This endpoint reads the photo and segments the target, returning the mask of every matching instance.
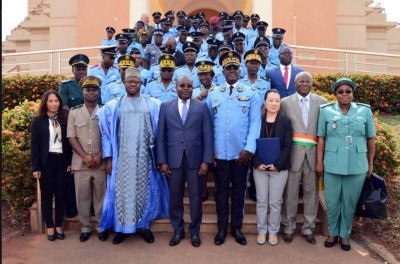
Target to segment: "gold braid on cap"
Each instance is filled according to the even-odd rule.
[[[91,86],[100,87],[100,86],[99,82],[95,79],[93,79],[89,78],[89,79],[83,81],[82,86],[82,87]]]
[[[164,60],[161,60],[159,64],[160,68],[175,68],[175,62],[173,60],[167,59],[170,58],[166,56]]]
[[[197,67],[197,71],[200,73],[206,72],[210,72],[213,71],[213,66],[209,64],[207,64],[203,62]]]
[[[119,67],[124,68],[129,68],[134,67],[134,62],[131,60],[122,60],[118,63]]]
[[[223,67],[228,64],[233,64],[240,65],[240,59],[234,56],[232,56],[230,55],[232,54],[228,54],[231,56],[228,56],[222,61],[222,67]]]
[[[245,57],[245,61],[248,61],[255,60],[261,63],[261,56],[259,54],[253,53],[251,54],[250,54]]]

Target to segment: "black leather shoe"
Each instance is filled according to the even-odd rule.
[[[293,238],[293,234],[284,234],[284,238],[283,236],[285,243],[289,243],[288,244],[292,242]]]
[[[307,242],[314,245],[315,243],[316,245],[316,241],[315,238],[313,234],[304,234],[302,235],[306,240]]]
[[[119,244],[123,242],[125,238],[125,234],[118,232],[117,232],[112,242],[112,243],[116,245],[117,244]]]
[[[98,233],[98,238],[100,241],[104,241],[108,239],[109,235],[107,231],[103,231],[103,232]]]
[[[202,202],[204,202],[208,200],[209,196],[208,195],[203,197],[202,198]]]
[[[154,243],[154,236],[150,230],[151,229],[142,229],[142,232],[141,232],[144,239],[147,243]]]
[[[48,240],[51,241],[55,241],[56,239],[56,234],[51,234],[53,235],[47,235]]]
[[[328,241],[327,239],[324,243],[324,245],[326,248],[330,248],[332,247],[336,244],[338,239],[337,240],[337,236],[336,238],[335,236],[333,241]],[[329,236],[328,239],[330,238]]]
[[[83,232],[83,234],[82,232],[79,238],[81,242],[83,242],[87,241],[90,237],[91,234],[87,232]]]
[[[240,230],[241,229],[235,229],[233,230],[232,231],[232,236],[235,237],[236,242],[242,245],[246,245],[246,239],[245,237]]]
[[[348,244],[343,243],[343,239],[340,239],[341,247],[341,249],[345,251],[349,251],[351,248],[349,241]]]
[[[225,241],[226,236],[226,232],[222,231],[218,232],[214,239],[215,244],[218,245],[222,245]]]
[[[179,244],[181,240],[181,238],[182,240],[185,236],[184,232],[181,233],[175,232],[173,236],[170,241],[170,246],[175,246]]]
[[[65,239],[65,234],[63,233],[58,233],[56,230],[55,233],[56,238],[61,240]]]
[[[197,247],[199,247],[201,244],[201,240],[199,236],[200,235],[192,235],[191,238],[191,242],[192,246]]]

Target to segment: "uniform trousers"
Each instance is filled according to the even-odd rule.
[[[229,216],[229,199],[230,183],[231,185],[231,226],[232,230],[241,229],[244,215],[244,210],[246,190],[247,182],[248,164],[237,165],[236,160],[224,160],[216,159],[215,176],[215,191],[214,196],[216,203],[218,230],[220,232],[227,232]]]
[[[75,185],[75,190],[77,203],[78,215],[80,221],[82,225],[81,230],[82,233],[89,233],[92,231],[91,218],[91,206],[93,202],[93,205],[95,216],[97,223],[96,228],[97,232],[103,232],[104,230],[100,229],[99,226],[102,214],[103,202],[106,190],[106,173],[105,169],[90,169],[86,170],[80,170],[74,171]]]
[[[49,153],[46,166],[41,170],[40,184],[42,212],[47,228],[62,227],[62,222],[63,222],[66,199],[66,189],[67,177],[71,176],[66,173],[68,165],[67,164],[66,155],[61,153]],[[55,223],[54,225],[52,214],[53,216],[53,210],[52,206],[53,202],[53,195],[55,199]]]
[[[289,174],[287,183],[284,194],[284,211],[283,218],[284,234],[293,234],[296,229],[296,219],[298,208],[300,182],[302,182],[304,209],[304,222],[301,231],[303,235],[313,234],[315,227],[315,222],[317,214],[319,201],[318,178],[314,170],[312,170],[306,157],[299,171],[293,171],[289,170]]]
[[[328,224],[328,232],[330,236],[339,236],[344,239],[348,239],[350,235],[357,203],[359,199],[366,176],[366,173],[351,175],[343,175],[324,172],[324,179],[325,199],[327,208]]]
[[[202,192],[204,176],[198,176],[199,168],[190,168],[188,165],[185,153],[183,153],[183,157],[181,165],[179,168],[175,169],[170,168],[171,174],[169,181],[170,199],[170,205],[169,214],[170,222],[176,233],[182,234],[184,231],[184,223],[183,216],[184,212],[183,203],[183,199],[185,187],[185,182],[186,180],[189,196],[189,202],[191,222],[189,228],[190,235],[199,235],[200,227],[202,220]]]
[[[265,171],[254,169],[253,168],[253,172],[256,189],[257,197],[257,203],[256,207],[257,213],[257,218],[258,234],[277,234],[280,228],[281,206],[283,200],[282,198],[285,187],[288,177],[288,170],[280,171]],[[269,216],[269,224],[267,219],[268,209],[270,209]]]

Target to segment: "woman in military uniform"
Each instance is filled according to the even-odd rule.
[[[336,103],[325,104],[321,106],[318,124],[318,129],[317,162],[316,171],[320,174],[324,173],[325,196],[327,208],[328,220],[328,228],[329,238],[324,242],[325,247],[333,247],[336,242],[340,241],[342,250],[347,251],[351,249],[349,241],[353,219],[357,202],[359,198],[365,178],[370,176],[373,168],[373,161],[375,150],[375,127],[372,113],[370,109],[369,105],[352,102],[353,98],[353,93],[358,85],[348,78],[341,78],[334,83],[331,87],[335,94],[337,99]]]

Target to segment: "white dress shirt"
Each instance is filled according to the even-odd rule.
[[[181,118],[182,118],[182,114],[183,100],[179,98],[178,99],[178,110]],[[186,100],[186,103],[187,111],[189,111],[190,99]]]

